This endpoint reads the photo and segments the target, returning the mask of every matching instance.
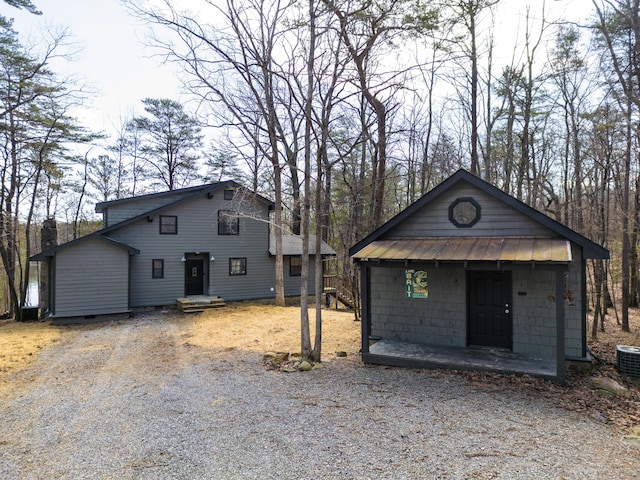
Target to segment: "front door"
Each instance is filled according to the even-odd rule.
[[[204,274],[204,263],[202,259],[187,259],[185,265],[185,295],[202,295],[204,292],[203,284]]]
[[[512,349],[512,337],[511,272],[505,271],[469,271],[468,276],[468,341],[469,345]]]

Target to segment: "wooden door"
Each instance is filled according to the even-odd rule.
[[[470,271],[468,275],[468,345],[494,347],[512,350],[512,315],[511,286],[511,272],[501,271]]]
[[[185,295],[202,295],[204,292],[204,263],[202,259],[188,259],[185,263]]]

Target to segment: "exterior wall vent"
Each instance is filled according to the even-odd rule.
[[[617,345],[617,367],[619,372],[635,378],[640,378],[640,347],[633,346]]]

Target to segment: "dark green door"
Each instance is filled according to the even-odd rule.
[[[203,272],[204,263],[202,259],[188,259],[185,264],[185,295],[201,295],[204,293],[203,282],[204,276]]]
[[[494,347],[512,350],[512,316],[511,287],[511,272],[499,271],[469,271],[468,276],[468,345]]]

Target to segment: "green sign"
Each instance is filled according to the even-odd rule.
[[[427,272],[419,270],[407,269],[405,271],[405,298],[428,298],[428,291]]]

